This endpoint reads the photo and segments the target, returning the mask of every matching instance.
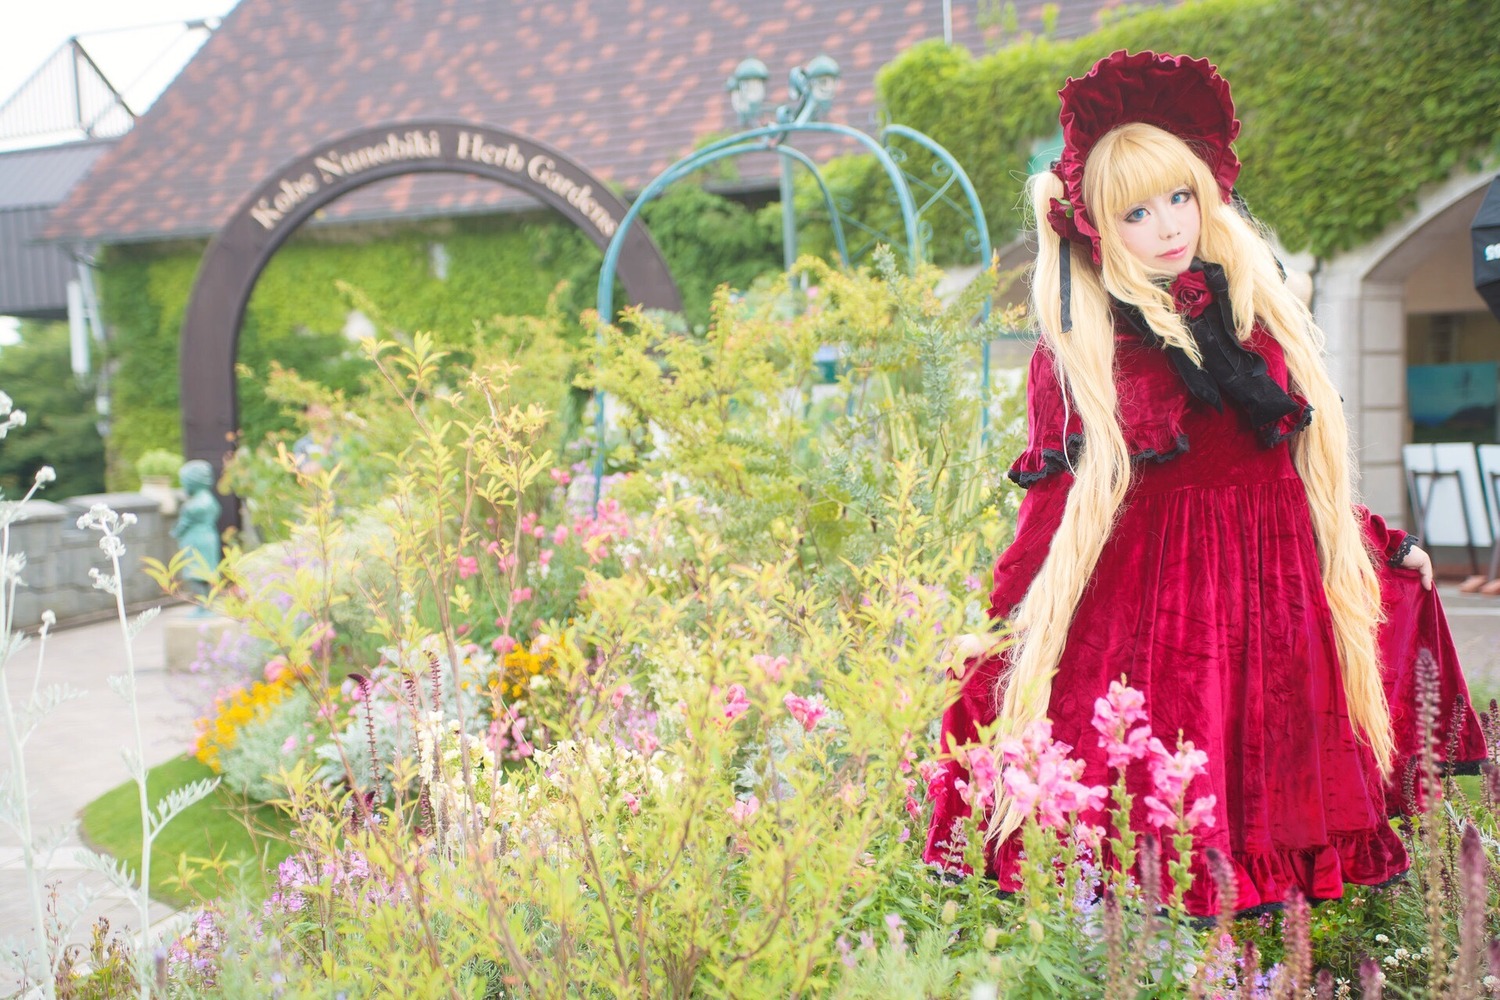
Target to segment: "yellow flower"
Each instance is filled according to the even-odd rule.
[[[524,698],[530,687],[532,678],[549,672],[554,665],[550,652],[543,650],[538,652],[524,647],[517,646],[504,656],[499,677],[491,684],[498,688],[507,700],[514,701]]]
[[[216,772],[221,771],[220,755],[238,741],[239,731],[247,724],[265,717],[272,708],[291,694],[295,682],[294,675],[289,673],[278,676],[274,682],[255,681],[248,688],[242,687],[216,698],[213,714],[195,721],[194,755],[199,761],[208,765]]]

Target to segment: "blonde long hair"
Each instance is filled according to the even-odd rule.
[[[1114,322],[1109,296],[1139,307],[1155,333],[1200,361],[1198,350],[1165,291],[1127,250],[1117,232],[1121,215],[1138,201],[1185,185],[1191,189],[1202,215],[1197,255],[1223,266],[1229,285],[1237,337],[1244,342],[1258,320],[1283,348],[1292,384],[1317,412],[1295,443],[1294,461],[1309,500],[1325,590],[1333,618],[1348,709],[1357,733],[1368,743],[1383,775],[1390,773],[1393,745],[1375,635],[1382,614],[1378,579],[1353,504],[1352,463],[1346,415],[1323,360],[1324,338],[1303,302],[1285,287],[1268,240],[1249,219],[1221,200],[1218,185],[1203,161],[1179,138],[1145,123],[1128,123],[1106,134],[1090,153],[1084,173],[1084,199],[1101,236],[1102,266],[1094,266],[1086,250],[1071,248],[1071,331],[1061,332],[1059,274],[1060,238],[1045,221],[1051,198],[1063,198],[1063,182],[1049,171],[1031,177],[1028,187],[1037,228],[1038,250],[1032,281],[1032,306],[1043,338],[1055,357],[1060,382],[1082,421],[1084,442],[1073,469],[1075,479],[1050,550],[1012,620],[1016,641],[996,692],[1001,704],[998,739],[1044,717],[1072,619],[1124,503],[1133,470],[1120,424],[1114,376]],[[1007,837],[1023,820],[1003,797],[991,818],[990,836]]]

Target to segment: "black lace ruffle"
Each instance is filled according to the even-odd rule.
[[[1046,448],[1041,450],[1042,468],[1032,470],[1022,470],[1012,466],[1007,473],[1008,478],[1017,485],[1026,489],[1045,478],[1058,472],[1071,468],[1081,450],[1084,438],[1082,434],[1076,433],[1068,435],[1065,443],[1066,453],[1062,450]]]
[[[1267,447],[1275,447],[1294,435],[1303,431],[1310,425],[1314,411],[1312,406],[1304,404],[1302,412],[1291,426],[1283,428],[1280,422],[1271,423],[1262,429],[1261,436],[1263,444]]]
[[[1387,565],[1392,568],[1400,568],[1409,554],[1412,548],[1419,544],[1419,538],[1413,534],[1408,533],[1401,541],[1395,551],[1387,561]]]
[[[1008,478],[1018,486],[1029,489],[1032,485],[1053,474],[1071,468],[1076,461],[1083,442],[1083,435],[1074,433],[1067,438],[1067,453],[1056,449],[1042,449],[1041,454],[1044,463],[1041,469],[1023,470],[1012,467],[1007,473]],[[1143,464],[1147,462],[1164,463],[1190,451],[1189,437],[1184,433],[1179,433],[1175,438],[1171,447],[1164,450],[1150,448],[1131,453],[1132,464]]]
[[[1188,436],[1184,434],[1177,434],[1172,448],[1160,452],[1156,449],[1147,449],[1131,454],[1132,463],[1141,464],[1149,461],[1160,464],[1173,459],[1190,450]]]

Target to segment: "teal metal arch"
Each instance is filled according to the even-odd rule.
[[[752,152],[784,152],[790,149],[779,141],[797,133],[819,133],[840,135],[858,141],[878,160],[895,190],[902,215],[908,258],[915,262],[921,254],[916,205],[903,173],[886,148],[874,138],[849,126],[829,122],[791,121],[754,128],[707,145],[676,162],[651,181],[631,205],[606,250],[598,287],[596,303],[601,320],[606,322],[613,314],[613,281],[626,235],[643,208],[673,182],[720,159]],[[797,160],[812,171],[825,198],[829,191],[816,164],[797,150]],[[836,213],[830,198],[830,209]]]
[[[993,256],[993,249],[983,209],[976,190],[967,174],[947,150],[924,133],[900,124],[889,124],[882,129],[881,140],[888,145],[893,137],[908,140],[918,145],[935,157],[933,170],[943,182],[939,186],[925,185],[931,189],[931,194],[923,204],[920,213],[925,214],[927,209],[944,200],[952,202],[947,196],[948,190],[955,182],[966,200],[973,227],[973,237],[982,266],[990,266]],[[982,401],[981,424],[987,434],[990,408],[991,366],[991,345],[987,339],[982,345],[981,397]],[[980,322],[988,320],[991,313],[991,301],[987,298],[982,307]]]
[[[950,152],[925,134],[898,124],[886,125],[877,138],[843,124],[809,120],[812,105],[807,105],[795,116],[771,124],[752,128],[706,145],[672,164],[648,184],[627,210],[606,250],[595,297],[600,324],[612,322],[614,307],[614,280],[627,235],[643,209],[673,183],[716,162],[751,153],[775,153],[784,160],[804,166],[813,177],[828,215],[841,265],[851,266],[843,216],[816,162],[800,150],[783,143],[788,137],[806,133],[839,135],[859,143],[876,159],[890,183],[900,215],[908,265],[914,270],[923,258],[932,224],[922,217],[932,208],[943,203],[968,216],[972,235],[969,241],[986,267],[991,263],[992,247],[984,211],[970,178]],[[906,155],[892,145],[894,139],[912,142],[934,157],[933,171],[937,184],[907,174],[900,166]],[[600,390],[596,397],[595,429],[598,445],[594,473],[594,502],[597,507],[602,482],[607,411],[607,396]],[[981,396],[983,402],[982,419],[987,430],[990,395],[990,347],[987,341],[982,347]],[[966,203],[961,206],[947,193],[956,183]],[[913,181],[927,195],[919,207],[912,190]],[[987,300],[979,319],[988,320],[991,307]],[[877,237],[885,234],[859,226]]]

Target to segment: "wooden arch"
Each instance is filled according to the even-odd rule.
[[[294,159],[277,171],[242,202],[207,249],[193,287],[180,336],[180,380],[185,457],[208,460],[218,472],[234,444],[238,426],[237,388],[234,368],[243,316],[254,286],[273,254],[303,222],[325,205],[367,184],[406,174],[435,172],[460,173],[493,180],[524,192],[558,211],[604,251],[629,207],[597,177],[555,148],[503,129],[455,121],[426,119],[392,123],[348,133]],[[680,311],[681,298],[660,251],[643,227],[630,229],[617,273],[631,301],[646,307]],[[238,525],[237,504],[225,504],[223,526]]]

